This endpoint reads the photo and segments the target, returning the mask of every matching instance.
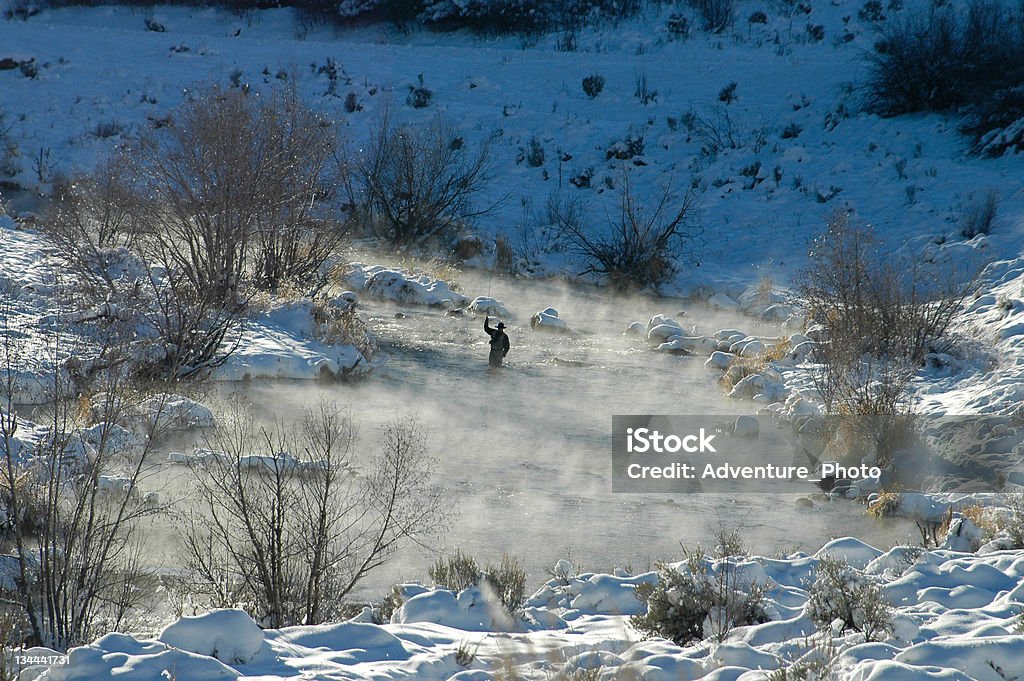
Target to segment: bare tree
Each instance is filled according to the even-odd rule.
[[[169,124],[153,132],[139,147],[142,186],[147,200],[143,208],[146,221],[153,225],[149,251],[161,262],[179,271],[196,291],[212,291],[226,301],[237,297],[244,278],[251,274],[263,287],[274,288],[287,278],[309,275],[338,246],[346,229],[324,205],[331,194],[328,173],[337,141],[332,123],[304,107],[293,89],[260,98],[243,89],[214,87],[187,101],[173,116]]]
[[[875,449],[877,460],[883,465],[890,463],[894,449],[906,442],[914,427],[906,389],[928,352],[948,350],[947,332],[972,285],[973,276],[948,272],[934,273],[913,265],[903,266],[901,262],[883,253],[870,228],[854,225],[846,214],[833,215],[825,232],[814,241],[810,253],[810,263],[801,275],[796,289],[799,302],[814,321],[822,326],[822,339],[815,352],[820,368],[812,375],[831,420],[830,432],[866,442]]]
[[[333,163],[338,151],[337,135],[331,122],[302,105],[294,88],[277,94],[261,111],[266,127],[264,145],[268,146],[275,161],[271,171],[276,174],[277,184],[271,188],[278,198],[274,202],[275,210],[260,216],[256,242],[254,279],[259,289],[276,290],[283,282],[304,283],[318,276],[322,265],[338,250],[351,227],[352,217],[339,200],[337,188],[347,185],[346,165]]]
[[[252,287],[274,291],[283,283],[315,286],[329,257],[338,251],[350,224],[335,200],[337,145],[333,124],[303,106],[294,89],[279,90],[261,97],[243,90],[213,86],[188,99],[164,125],[122,153],[113,154],[90,173],[80,175],[63,188],[48,223],[67,270],[75,277],[82,316],[96,322],[131,321],[150,346],[137,353],[137,372],[151,378],[181,378],[202,374],[224,362],[233,349],[231,340]]]
[[[394,124],[389,109],[385,109],[371,133],[371,139],[357,167],[370,218],[387,240],[397,246],[420,245],[460,224],[485,214],[494,207],[480,208],[473,201],[490,180],[489,144],[485,141],[474,151],[467,150],[463,136],[448,120],[438,117],[422,126]]]
[[[78,174],[56,187],[54,208],[45,221],[46,227],[55,239],[72,241],[79,245],[84,244],[95,249],[130,247],[135,244],[140,228],[138,217],[133,210],[134,188],[130,182],[135,171],[131,165],[131,160],[120,148],[107,153],[90,172]]]
[[[963,301],[972,288],[974,276],[971,272],[933,271],[900,261],[883,253],[870,227],[854,225],[846,213],[836,213],[830,220],[826,231],[813,242],[809,255],[809,265],[800,275],[796,291],[799,301],[812,319],[824,327],[826,337],[835,345],[843,344],[859,355],[905,359],[912,363],[919,363],[931,348],[941,349],[947,341],[946,334]]]
[[[558,226],[574,252],[585,259],[588,264],[583,272],[605,276],[616,289],[625,290],[660,286],[675,272],[675,261],[684,251],[699,232],[693,217],[696,199],[694,192],[689,192],[680,199],[670,187],[664,190],[651,210],[644,210],[632,190],[629,171],[624,165],[620,178],[618,212],[606,216],[607,228],[603,232],[593,229],[574,211],[563,211],[556,205],[554,211]]]
[[[240,604],[251,609],[253,616],[270,627],[318,623],[338,614],[342,599],[371,571],[386,562],[401,545],[435,535],[445,526],[446,512],[429,480],[433,462],[426,455],[423,435],[415,421],[396,422],[385,429],[382,451],[365,475],[355,476],[354,451],[357,433],[350,416],[331,405],[323,404],[307,413],[299,429],[257,427],[250,413],[237,412],[222,421],[225,425],[209,444],[213,453],[191,463],[196,477],[192,488],[198,505],[182,517],[181,536],[199,592],[216,605]]]
[[[132,402],[127,372],[115,368],[99,374],[95,383],[104,393],[92,404],[96,422],[89,430],[83,430],[76,404],[63,398],[63,372],[53,371],[54,394],[45,412],[47,420],[32,432],[21,432],[25,424],[15,411],[14,371],[20,364],[17,349],[5,339],[0,360],[4,379],[0,389],[0,454],[0,490],[9,522],[4,538],[12,562],[2,596],[5,602],[22,612],[27,643],[65,649],[93,639],[97,634],[122,627],[140,605],[147,573],[141,559],[146,545],[144,521],[161,510],[139,491],[151,461],[152,432],[144,433],[134,445],[124,437],[126,432],[116,425]]]

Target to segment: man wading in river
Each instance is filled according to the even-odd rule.
[[[490,337],[489,346],[490,344],[489,363],[490,367],[494,368],[501,367],[504,358],[507,354],[510,348],[510,343],[507,335],[504,331],[505,325],[501,322],[498,323],[496,328],[492,329],[489,325],[489,317],[485,317],[484,330]]]

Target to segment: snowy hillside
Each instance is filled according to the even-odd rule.
[[[214,9],[158,8],[151,12],[109,7],[45,11],[25,22],[13,20],[0,23],[1,57],[34,64],[29,79],[17,68],[0,73],[9,137],[17,143],[20,185],[45,189],[55,176],[92,164],[100,150],[153,125],[192,88],[212,81],[245,84],[257,90],[292,79],[311,105],[340,120],[352,145],[358,147],[388,102],[401,120],[428,121],[440,113],[454,120],[472,145],[491,138],[493,178],[478,204],[498,206],[477,225],[484,235],[502,235],[544,263],[582,269],[554,252],[559,245],[535,230],[549,197],[581,200],[590,221],[599,229],[627,164],[635,190],[649,202],[668,183],[680,191],[698,187],[703,235],[695,249],[701,268],[684,270],[679,282],[685,291],[700,283],[753,282],[764,276],[784,284],[803,263],[807,240],[834,210],[853,210],[892,245],[961,239],[963,214],[993,190],[999,197],[999,212],[988,249],[994,258],[1015,256],[1021,207],[1019,160],[972,158],[954,117],[916,115],[885,119],[860,112],[867,57],[885,22],[857,17],[863,3],[848,0],[809,4],[810,14],[786,12],[769,4],[743,3],[735,26],[719,36],[693,30],[689,38],[674,40],[665,23],[677,7],[653,4],[623,26],[581,30],[573,52],[558,51],[558,34],[526,47],[515,37],[490,40],[469,35],[416,31],[407,36],[384,24],[338,32],[329,27],[297,28],[290,10],[252,12],[240,18]],[[432,93],[427,107],[414,109],[405,102],[418,81]],[[603,76],[604,89],[592,99],[583,90],[584,77]],[[822,25],[824,38],[816,41],[805,26]],[[725,140],[709,141],[706,125],[710,123]],[[746,19],[762,10],[768,23],[749,23]],[[343,110],[350,92],[361,110]],[[920,10],[910,3],[891,18]],[[162,30],[147,30],[146,21],[155,17]]]

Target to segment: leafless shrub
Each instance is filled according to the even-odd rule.
[[[646,105],[657,100],[659,92],[649,86],[646,74],[637,74],[635,81],[635,87],[634,96],[641,104]]]
[[[964,208],[960,219],[961,235],[965,238],[970,239],[981,234],[989,234],[994,220],[998,212],[999,196],[996,191],[992,190],[984,194],[983,198],[973,198],[970,204]]]
[[[74,176],[56,188],[55,208],[45,221],[56,239],[68,242],[64,247],[69,248],[76,244],[92,249],[130,247],[136,244],[141,230],[134,207],[135,189],[129,182],[134,170],[128,157],[117,150],[103,157],[91,173]]]
[[[428,573],[434,583],[457,592],[473,586],[478,586],[486,582],[509,612],[513,613],[523,606],[525,598],[526,573],[517,559],[505,554],[499,563],[481,567],[471,555],[457,549],[451,556],[440,558],[429,568]]]
[[[259,98],[245,90],[213,86],[194,95],[170,116],[169,124],[151,132],[136,145],[103,161],[93,172],[75,178],[60,190],[49,225],[67,266],[87,295],[80,301],[85,308],[104,307],[103,317],[132,318],[146,329],[144,336],[167,353],[148,352],[138,373],[161,378],[179,378],[201,374],[225,361],[233,346],[226,341],[253,289],[275,291],[284,284],[314,286],[324,277],[323,264],[338,250],[350,224],[334,201],[336,186],[346,187],[343,163],[336,163],[336,136],[331,124],[302,105],[294,89],[284,89]]]
[[[628,168],[623,168],[619,185],[619,204],[617,213],[607,216],[607,229],[596,233],[583,222],[577,212],[553,205],[556,222],[571,250],[588,262],[584,272],[604,276],[619,291],[660,286],[674,273],[676,257],[684,254],[698,230],[694,218],[695,196],[691,191],[680,199],[670,187],[665,189],[652,209],[646,212],[632,191]]]
[[[7,123],[4,111],[0,110],[0,177],[10,177],[18,174],[19,168],[16,159],[17,147],[10,134],[13,124]]]
[[[688,0],[688,4],[700,14],[705,30],[714,33],[720,33],[731,26],[735,20],[736,8],[735,0]]]
[[[741,127],[740,121],[734,116],[730,107],[723,103],[716,103],[705,115],[692,110],[684,117],[684,123],[700,144],[704,153],[713,156],[725,150],[749,147],[755,153],[760,152],[767,143],[770,135],[770,128],[766,125],[748,129]]]
[[[225,416],[223,428],[211,438],[210,446],[217,454],[193,462],[195,510],[182,517],[181,535],[198,590],[214,604],[239,604],[268,627],[320,623],[334,616],[346,595],[370,572],[384,564],[398,548],[410,542],[423,542],[443,529],[449,510],[429,481],[434,462],[427,457],[423,431],[413,419],[393,422],[384,428],[382,450],[363,475],[354,476],[356,431],[350,417],[329,404],[310,410],[299,427],[290,429],[281,424],[271,429],[258,428],[244,411]]]
[[[120,255],[119,249],[133,249],[138,245],[143,229],[137,209],[137,196],[131,180],[133,173],[130,160],[125,154],[114,152],[104,157],[91,172],[77,175],[55,188],[54,202],[43,223],[62,258],[64,270],[73,276],[78,287],[89,299],[86,304],[115,297],[116,289],[115,275],[108,266]]]
[[[514,274],[517,269],[517,258],[515,250],[510,241],[504,237],[499,237],[495,242],[495,255],[494,268],[499,271],[510,274]]]
[[[386,109],[377,122],[366,150],[358,165],[357,172],[364,191],[370,220],[379,228],[379,235],[394,245],[402,247],[419,245],[489,211],[476,207],[473,201],[489,180],[489,145],[485,142],[475,151],[467,150],[462,136],[450,122],[438,116],[424,126],[397,126]]]
[[[883,447],[903,442],[912,425],[905,388],[929,351],[948,349],[947,331],[970,288],[971,278],[946,272],[940,277],[914,267],[904,268],[893,258],[883,255],[870,228],[853,225],[845,213],[833,215],[825,232],[813,242],[809,265],[804,271],[795,290],[809,317],[822,326],[823,341],[815,351],[821,368],[815,375],[816,385],[829,415],[852,418],[834,422],[868,429],[877,446]],[[878,451],[882,461],[886,458],[884,451]]]
[[[23,666],[16,656],[23,651],[27,635],[28,628],[23,611],[14,605],[5,604],[0,607],[0,681],[22,681]]]
[[[99,121],[91,131],[93,136],[102,139],[113,137],[120,135],[126,130],[126,126],[120,122],[115,120]]]
[[[979,107],[980,118],[967,126],[977,138],[1009,121],[999,113],[1009,102],[1003,97],[1019,87],[1024,60],[1018,11],[1002,3],[989,0],[973,0],[967,3],[934,8],[930,11],[905,13],[901,18],[886,20],[882,36],[869,58],[868,78],[865,87],[865,104],[870,109],[884,115],[895,115],[917,111],[944,111],[967,105]],[[1017,109],[1014,102],[1008,109]]]
[[[157,340],[158,351],[148,354],[140,354],[137,372],[141,377],[158,380],[177,380],[203,376],[224,363],[235,349],[238,339],[233,335],[240,325],[237,307],[225,305],[217,290],[196,290],[186,277],[173,269],[165,269],[160,277],[151,270],[138,290],[144,291],[149,303],[139,310],[144,326],[151,330]]]

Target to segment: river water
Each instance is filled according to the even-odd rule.
[[[735,415],[755,412],[758,404],[727,399],[716,382],[717,373],[704,368],[704,358],[653,353],[644,340],[622,334],[628,323],[664,313],[708,331],[732,327],[767,336],[777,332],[775,325],[760,327],[750,318],[713,312],[677,299],[646,297],[616,298],[597,288],[496,277],[470,272],[460,278],[468,294],[488,294],[504,302],[510,313],[505,319],[512,344],[506,367],[495,372],[487,368],[487,338],[480,318],[447,316],[444,311],[365,299],[362,311],[377,334],[387,361],[365,381],[349,384],[272,381],[220,386],[219,392],[251,400],[263,418],[291,420],[322,398],[350,406],[359,424],[363,451],[374,449],[380,426],[397,415],[415,414],[427,428],[429,449],[438,461],[436,479],[452,501],[452,526],[437,548],[446,551],[461,547],[482,562],[497,561],[505,551],[523,560],[534,586],[558,559],[568,558],[588,571],[625,567],[643,571],[658,560],[679,558],[681,545],[707,544],[718,526],[740,528],[752,550],[768,555],[800,549],[814,551],[830,538],[853,535],[883,548],[913,538],[913,526],[905,522],[882,522],[866,517],[863,506],[847,501],[818,501],[811,509],[796,509],[797,494],[617,494],[611,492],[611,422],[615,414]],[[362,595],[377,595],[396,581],[422,579],[437,555],[413,545],[365,582]],[[575,333],[565,336],[530,331],[529,316],[549,306],[554,306]]]

